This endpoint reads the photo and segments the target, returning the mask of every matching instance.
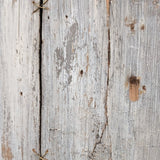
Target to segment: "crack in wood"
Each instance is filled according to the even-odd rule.
[[[107,18],[108,34],[108,67],[107,82],[107,89],[105,98],[104,107],[105,111],[105,115],[106,121],[102,130],[102,132],[98,142],[96,142],[93,148],[93,151],[91,152],[91,156],[88,157],[91,159],[93,159],[94,155],[95,152],[98,145],[102,143],[102,140],[104,133],[105,132],[108,125],[108,109],[107,105],[108,101],[108,97],[109,81],[109,77],[110,73],[109,75],[110,71],[109,73],[110,67],[110,61],[111,57],[110,50],[111,52],[110,45],[110,0],[106,0],[107,14]],[[112,145],[110,141],[110,159],[108,160],[112,160]],[[110,138],[111,140],[111,137]]]
[[[97,145],[101,144],[104,133],[108,124],[106,122],[104,126],[105,127],[103,127],[101,135],[99,141],[95,143],[93,150],[91,154],[92,155],[88,157],[91,159],[93,159],[95,151],[96,151]]]
[[[39,94],[40,98],[39,115],[40,122],[39,127],[39,152],[41,156],[41,150],[42,150],[41,146],[42,138],[41,140],[42,125],[42,20],[43,12],[43,8],[40,8],[40,13],[39,11],[40,17],[39,21],[40,20],[39,36],[39,88],[40,92]],[[44,4],[43,0],[40,0],[40,7],[43,3]]]

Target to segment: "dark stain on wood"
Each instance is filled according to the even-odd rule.
[[[108,70],[110,66],[110,60],[111,58],[110,51],[111,53],[110,49],[111,51],[110,44],[110,29],[108,29]]]
[[[131,20],[126,17],[125,20],[125,24],[128,28],[129,26],[132,33],[135,31],[135,27],[136,21],[132,19]]]
[[[141,25],[141,30],[144,30],[145,29],[145,25],[143,25],[145,24]]]
[[[129,97],[132,102],[133,100],[133,102],[138,100],[139,98],[139,93],[140,79],[135,76],[131,76],[129,80],[130,87],[129,90]]]
[[[82,77],[83,73],[83,70],[80,70],[80,74]]]
[[[146,86],[144,85],[143,84],[142,88],[145,92],[146,90]]]

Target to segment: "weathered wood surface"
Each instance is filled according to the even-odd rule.
[[[32,148],[35,148],[38,153],[39,147],[39,54],[39,14],[32,15],[32,11],[36,8],[33,5],[31,0],[5,0],[0,2],[0,40],[1,38],[0,47],[0,135],[1,139],[0,152],[0,160],[38,160],[38,156],[37,158],[32,151]]]
[[[44,153],[46,149],[50,149],[47,157],[49,160],[53,159],[58,160],[86,160],[91,159],[98,160],[109,159],[111,146],[110,143],[110,136],[108,132],[107,122],[107,111],[106,100],[107,96],[108,58],[108,39],[107,16],[107,11],[106,2],[94,0],[89,1],[83,0],[60,0],[52,1],[50,0],[46,5],[50,9],[43,12],[43,33],[42,60],[42,91],[43,95],[42,104],[42,153]]]
[[[159,93],[160,89],[159,83],[160,77],[160,39],[160,4],[158,1],[138,0],[111,0],[109,6],[109,0],[104,1],[100,0],[50,0],[45,4],[50,10],[43,10],[42,29],[42,59],[39,59],[39,39],[40,35],[39,30],[40,26],[39,17],[39,12],[32,14],[35,7],[31,1],[10,0],[6,0],[0,3],[0,36],[1,40],[0,47],[0,133],[1,140],[0,151],[0,159],[9,160],[36,160],[40,159],[32,152],[33,147],[38,153],[40,148],[42,155],[48,149],[49,151],[46,157],[49,160],[160,160],[160,141],[159,137],[160,123],[160,97]],[[39,85],[40,75],[42,79],[42,93],[40,93]],[[42,73],[39,75],[39,66],[42,66]],[[40,122],[40,107],[42,107],[41,118]],[[42,94],[42,99],[40,99],[40,94]],[[42,106],[39,105],[41,100]]]
[[[160,56],[159,52],[160,22],[160,15],[159,4],[151,1],[144,0],[126,1],[112,0],[109,8],[107,1],[64,0],[52,1],[48,2],[49,11],[43,13],[43,90],[42,127],[42,152],[49,148],[48,159],[72,159],[83,160],[87,159],[98,160],[106,159],[111,160],[160,160],[160,143],[159,139],[160,121],[159,116],[160,112],[159,107],[160,102],[159,97],[159,79]],[[129,84],[129,76],[137,76],[137,80],[141,84]],[[108,33],[110,33],[110,50],[111,59],[109,64],[108,51],[109,40]],[[107,91],[107,77],[109,76],[109,89]],[[110,12],[109,23],[107,16]]]
[[[109,88],[108,106],[109,122],[109,128],[111,136],[112,150],[112,160],[160,160],[160,135],[159,137],[160,127],[160,88],[159,84],[160,78],[160,8],[159,3],[155,1],[141,0],[130,0],[125,1],[121,0],[112,0],[110,8],[110,12],[111,54],[110,79]],[[138,100],[134,102],[129,100],[129,86],[127,84],[128,78],[132,75],[140,78],[140,86],[139,91],[142,91]],[[146,89],[146,93],[144,93],[145,87]],[[138,99],[132,97],[131,99]]]

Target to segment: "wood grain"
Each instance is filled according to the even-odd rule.
[[[1,139],[0,152],[0,160],[38,160],[38,156],[37,158],[32,151],[32,148],[36,148],[36,150],[39,150],[39,72],[38,74],[39,66],[39,13],[32,15],[33,10],[35,9],[33,5],[31,0],[24,1],[18,0],[6,0],[0,2],[0,40],[1,38],[0,47],[0,135]]]
[[[160,78],[160,39],[160,9],[157,2],[156,6],[152,1],[144,0],[125,1],[121,0],[112,0],[110,11],[111,55],[109,92],[108,101],[109,128],[111,136],[112,150],[112,160],[160,160],[160,152],[159,148],[160,144],[159,134],[160,128],[160,106],[159,108],[160,100],[160,88],[159,84]],[[131,76],[135,76],[140,78],[140,90],[144,89],[143,84],[147,92],[140,95],[138,101],[132,102],[129,98],[129,87],[125,88],[125,82]]]
[[[107,123],[108,119],[107,114],[107,107],[106,103],[107,91],[108,63],[108,32],[107,23],[109,7],[106,5],[106,1],[101,1],[93,0],[89,1],[83,0],[59,0],[57,1],[49,1],[46,5],[50,9],[43,12],[43,26],[42,67],[42,84],[43,88],[42,111],[42,153],[44,153],[47,148],[49,151],[46,158],[60,160],[96,160],[109,159],[111,146],[110,143],[110,139]]]

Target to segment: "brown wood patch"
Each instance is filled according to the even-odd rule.
[[[2,156],[4,160],[12,160],[13,156],[13,155],[9,146],[8,147],[8,143],[6,144],[2,144]]]

